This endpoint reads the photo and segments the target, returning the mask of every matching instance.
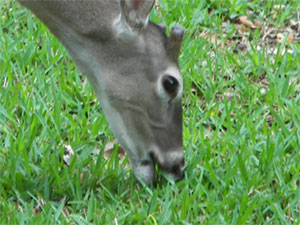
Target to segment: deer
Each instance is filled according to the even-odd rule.
[[[166,26],[162,24],[156,24],[150,21],[150,13],[154,6],[156,0],[16,0],[22,5],[27,8],[40,20],[44,23],[51,32],[64,46],[79,69],[87,78],[96,96],[99,101],[112,132],[128,156],[132,170],[136,178],[146,185],[153,184],[157,179],[155,164],[159,167],[165,175],[175,182],[184,179],[185,165],[182,135],[182,106],[183,78],[179,68],[178,60],[184,35],[184,28],[178,24],[172,27],[168,36],[166,32]]]

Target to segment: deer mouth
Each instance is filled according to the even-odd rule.
[[[172,165],[165,165],[161,163],[160,162],[157,158],[153,152],[151,152],[150,155],[152,162],[149,160],[145,160],[144,164],[145,163],[152,163],[157,164],[164,174],[172,180],[176,182],[180,181],[181,180],[185,177],[185,173],[186,167],[184,164],[184,160],[183,159],[178,162],[178,163],[176,162]]]

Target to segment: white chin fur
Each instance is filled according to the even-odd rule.
[[[147,185],[150,185],[155,179],[155,175],[154,166],[152,163],[149,165],[145,165],[147,166],[140,165],[136,167],[133,166],[133,171],[137,179],[140,180]]]

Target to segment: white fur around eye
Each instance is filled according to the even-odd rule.
[[[157,85],[157,93],[163,102],[168,102],[172,99],[176,99],[181,98],[183,89],[183,81],[182,76],[178,69],[175,67],[169,67],[165,72],[161,74],[158,80]],[[169,75],[177,79],[178,83],[178,87],[177,94],[176,96],[172,98],[168,92],[167,94],[167,92],[163,86],[163,79],[165,75]]]

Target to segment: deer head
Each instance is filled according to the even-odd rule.
[[[182,105],[181,100],[183,88],[183,80],[178,65],[178,57],[184,33],[184,29],[180,26],[173,27],[168,38],[164,26],[155,24],[149,21],[149,14],[154,4],[154,0],[113,0],[97,1],[93,0],[63,1],[30,1],[26,0],[20,2],[33,11],[50,29],[62,42],[83,73],[86,74],[100,102],[113,133],[128,155],[135,175],[139,179],[148,184],[155,180],[155,162],[167,174],[176,181],[182,179],[184,175],[184,160],[182,142]]]

